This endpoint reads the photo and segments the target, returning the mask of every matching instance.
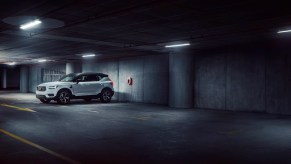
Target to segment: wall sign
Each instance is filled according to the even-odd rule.
[[[130,77],[128,77],[127,81],[128,85],[132,85],[133,83],[133,79]]]

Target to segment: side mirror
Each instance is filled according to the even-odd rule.
[[[77,84],[82,80],[80,79],[76,79],[75,83],[76,81],[76,85]]]

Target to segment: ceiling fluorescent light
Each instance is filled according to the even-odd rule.
[[[168,45],[164,46],[167,48],[178,47],[188,46],[191,44],[189,43],[184,43],[182,44],[178,44]]]
[[[24,29],[23,30],[31,28],[37,25],[43,23],[39,20],[37,19],[31,22],[29,22],[20,26],[20,29]]]
[[[8,62],[10,63],[6,63],[4,64],[11,65],[16,65],[16,62]]]
[[[45,62],[48,60],[44,59],[41,59],[37,61],[40,63]]]
[[[284,33],[291,32],[291,30],[281,30],[283,31],[280,30],[276,33]]]
[[[92,57],[96,56],[94,55],[96,54],[88,54],[86,55],[82,55],[83,58]]]

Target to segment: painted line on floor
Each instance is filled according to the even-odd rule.
[[[131,117],[129,118],[140,120],[144,120],[142,121],[148,120],[151,118],[147,116],[142,116],[140,117]]]
[[[222,131],[218,132],[219,134],[228,135],[237,135],[242,132],[240,131],[242,130],[232,130],[230,131]]]
[[[89,110],[88,111],[90,112],[99,113],[99,111]]]
[[[80,164],[80,163],[68,157],[62,155],[46,148],[34,143],[30,141],[20,137],[5,130],[1,129],[0,128],[0,132],[9,136],[21,142],[29,145],[40,150],[52,155],[61,159],[69,163],[74,164]]]
[[[2,106],[12,108],[23,111],[32,112],[37,112],[33,110],[32,109],[19,107],[6,104],[0,104]]]

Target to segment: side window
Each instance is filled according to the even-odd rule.
[[[84,81],[88,81],[88,77],[85,75],[81,76],[82,78],[81,77],[82,81],[86,82]]]
[[[100,77],[96,75],[88,75],[87,81],[99,81],[100,79]]]
[[[78,77],[75,79],[80,79],[80,82],[84,82],[87,81],[87,76],[85,75],[83,75]]]

